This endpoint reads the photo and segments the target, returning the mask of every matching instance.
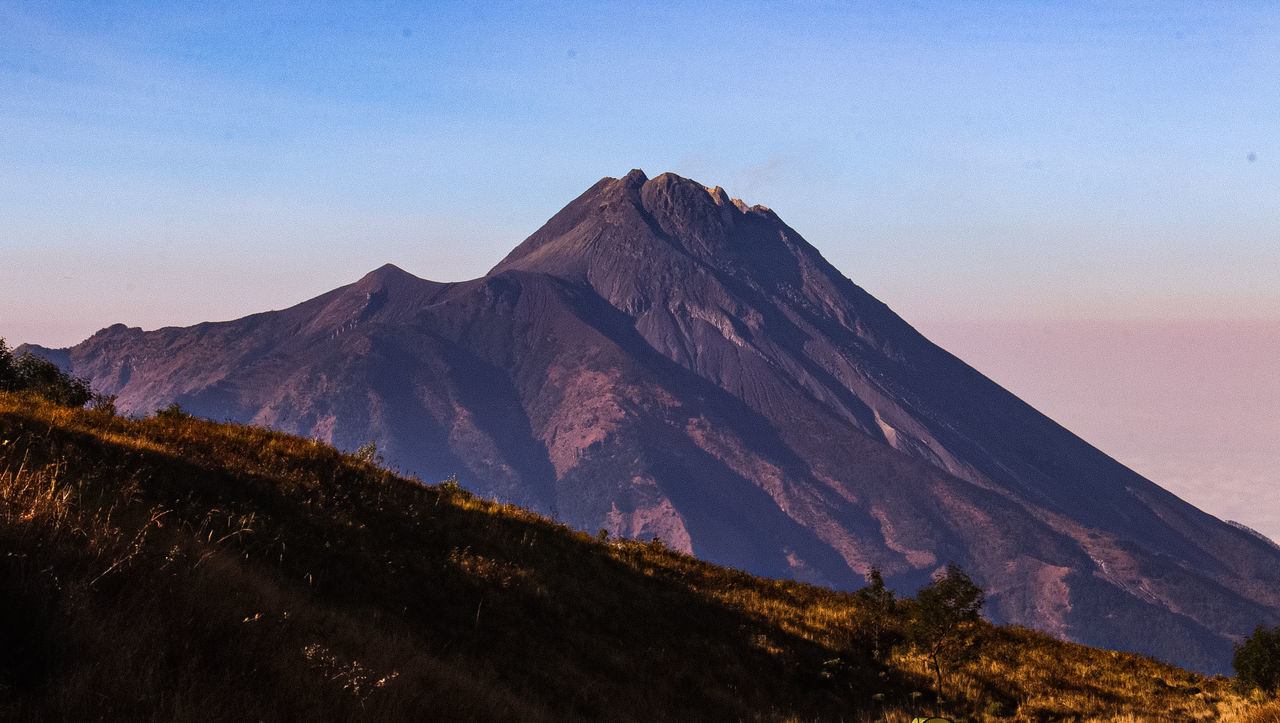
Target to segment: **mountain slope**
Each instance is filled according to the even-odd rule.
[[[876,659],[870,635],[899,640],[911,605],[879,615],[858,596],[714,567],[656,544],[589,536],[516,508],[473,498],[463,491],[400,478],[325,445],[271,431],[170,415],[133,421],[0,393],[0,637],[0,716],[7,720],[774,720],[907,720],[933,704],[926,658],[898,646]],[[1115,720],[1158,712],[1180,720],[1264,719],[1226,684],[1143,658],[1063,643],[1029,631],[981,626],[977,656],[948,670],[947,714],[980,720],[994,718]]]
[[[705,559],[769,575],[855,588],[872,564],[898,587],[913,589],[949,560],[960,562],[989,590],[992,619],[1029,625],[1072,640],[1153,654],[1200,670],[1225,671],[1233,642],[1263,620],[1280,620],[1280,555],[1264,542],[1204,514],[1115,462],[923,338],[893,312],[843,276],[772,212],[668,173],[651,180],[635,170],[621,179],[603,179],[557,214],[482,279],[452,285],[424,281],[390,266],[299,306],[230,322],[150,332],[113,326],[63,353],[73,369],[138,413],[176,401],[199,415],[245,421],[317,437],[349,449],[374,438],[395,463],[431,479],[458,472],[472,490],[549,512],[578,527],[662,540]]]

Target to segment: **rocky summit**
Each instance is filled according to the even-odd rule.
[[[388,462],[431,482],[452,474],[475,493],[536,508],[580,528],[662,541],[706,559],[762,574],[854,589],[874,565],[894,588],[910,593],[948,562],[960,563],[989,593],[988,617],[1033,627],[1069,640],[1144,653],[1205,672],[1228,671],[1232,646],[1260,622],[1280,623],[1280,552],[1266,541],[1205,514],[1108,457],[937,346],[839,272],[773,212],[671,173],[649,179],[639,171],[601,180],[548,221],[481,279],[457,283],[433,283],[387,265],[351,284],[290,308],[226,322],[150,331],[116,325],[69,349],[42,351],[138,415],[175,402],[197,415],[260,424],[353,449],[373,439]]]

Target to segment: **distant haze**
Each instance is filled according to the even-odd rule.
[[[1215,516],[1240,522],[1278,541],[1280,536],[1280,400],[1280,322],[1094,322],[1003,321],[997,322],[928,322],[915,325],[930,338],[1120,462]]]

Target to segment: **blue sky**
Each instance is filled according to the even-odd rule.
[[[0,337],[56,345],[70,344],[115,321],[146,328],[228,318],[289,305],[344,283],[389,260],[428,279],[455,280],[479,276],[554,212],[602,176],[671,170],[773,208],[845,273],[912,321],[1033,318],[1280,318],[1280,8],[1272,3],[494,3],[7,3],[0,4]]]

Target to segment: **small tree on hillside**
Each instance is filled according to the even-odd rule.
[[[12,391],[15,379],[14,374],[12,353],[8,348],[3,338],[0,338],[0,391]]]
[[[60,405],[71,407],[82,407],[93,399],[94,394],[87,379],[72,376],[65,372],[54,363],[29,353],[14,360],[13,367],[18,378],[20,390],[34,394]]]
[[[82,407],[95,398],[88,380],[70,375],[52,362],[27,352],[16,359],[0,337],[0,390],[33,394],[63,406]]]
[[[1269,628],[1261,623],[1250,636],[1236,646],[1232,663],[1237,675],[1237,683],[1242,687],[1248,689],[1258,688],[1273,693],[1280,689],[1280,627]]]
[[[918,592],[912,606],[908,631],[909,640],[927,655],[934,670],[939,703],[943,698],[943,663],[957,659],[964,653],[972,651],[975,641],[974,631],[980,619],[979,612],[985,601],[985,594],[958,565],[950,563],[943,574],[935,576],[932,581]]]
[[[868,615],[867,630],[870,634],[873,660],[881,661],[886,640],[886,633],[891,623],[896,604],[893,591],[886,588],[881,572],[873,565],[866,576],[867,585],[855,592],[855,597]]]

